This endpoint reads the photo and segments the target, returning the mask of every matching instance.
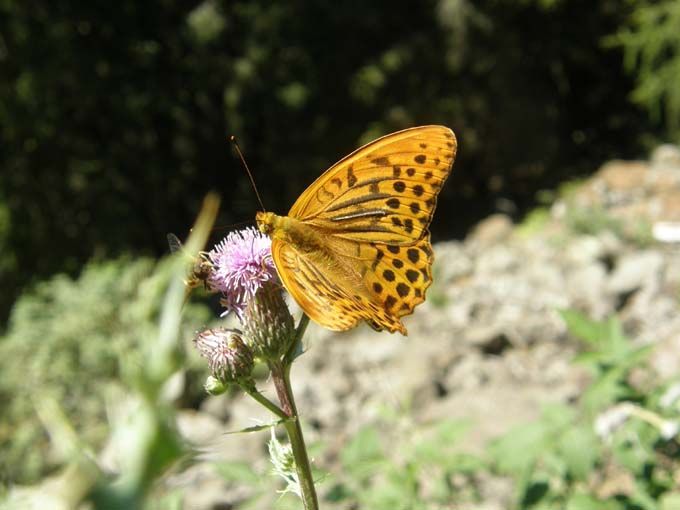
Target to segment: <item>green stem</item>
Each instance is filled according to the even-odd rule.
[[[278,362],[270,364],[272,378],[283,410],[289,418],[284,424],[292,447],[303,502],[305,510],[318,510],[318,501],[306,448],[290,382],[290,371],[291,365]]]
[[[295,338],[290,347],[283,357],[283,363],[287,366],[291,364],[297,356],[301,354],[302,350],[302,339],[310,320],[308,316],[303,313],[296,329]]]
[[[240,385],[243,390],[255,400],[261,404],[269,410],[274,414],[283,420],[288,420],[289,416],[280,408],[275,404],[261,394],[256,388],[254,384],[245,383]]]

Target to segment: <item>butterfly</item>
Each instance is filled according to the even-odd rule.
[[[312,320],[329,329],[340,331],[349,329],[364,321],[377,330],[397,331],[406,336],[407,331],[400,318],[413,312],[414,308],[425,300],[425,293],[432,281],[433,253],[428,229],[435,209],[437,196],[451,171],[457,148],[456,136],[448,127],[431,125],[411,128],[381,137],[356,150],[332,166],[302,193],[285,217],[269,212],[257,212],[256,219],[259,229],[272,238],[272,257],[283,284],[295,300]]]

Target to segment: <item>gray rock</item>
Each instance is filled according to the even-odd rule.
[[[613,273],[609,279],[606,287],[608,292],[612,294],[622,294],[631,292],[643,287],[657,284],[664,263],[662,255],[658,251],[648,250],[640,252],[634,252],[624,255],[617,263]]]

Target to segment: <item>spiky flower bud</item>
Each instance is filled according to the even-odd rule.
[[[250,377],[254,365],[253,354],[251,350],[243,341],[238,331],[224,328],[214,328],[199,333],[194,340],[195,345],[203,357],[207,358],[211,374],[222,384],[245,380]]]
[[[253,299],[249,301],[244,311],[243,331],[244,337],[252,349],[255,357],[265,360],[278,360],[286,353],[295,337],[294,321],[285,301],[281,287],[266,283],[257,293]]]

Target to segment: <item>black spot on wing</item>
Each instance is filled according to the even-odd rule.
[[[387,200],[386,203],[387,206],[393,209],[398,209],[400,206],[400,202],[398,198],[394,198],[394,197]]]
[[[352,187],[356,184],[357,180],[356,176],[354,175],[353,168],[351,165],[347,170],[347,175],[348,187]]]
[[[405,284],[401,281],[397,286],[397,292],[399,296],[403,298],[407,296],[409,293],[410,288]]]

